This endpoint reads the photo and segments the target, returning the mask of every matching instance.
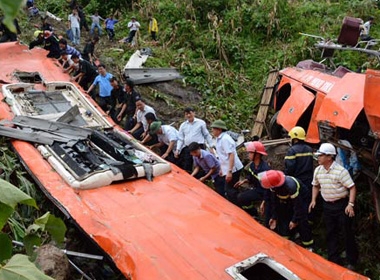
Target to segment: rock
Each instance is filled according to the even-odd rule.
[[[56,280],[63,280],[68,279],[69,271],[69,263],[66,255],[58,248],[50,244],[46,244],[36,249],[37,257],[35,263],[40,268],[42,272]]]

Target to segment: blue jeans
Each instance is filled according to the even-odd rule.
[[[72,31],[73,39],[72,41],[74,45],[78,45],[80,42],[80,28],[76,27],[72,27],[71,29]]]
[[[102,33],[102,29],[99,23],[92,23],[90,33],[92,35],[94,35],[94,31],[96,27],[98,30],[98,34],[100,37]]]

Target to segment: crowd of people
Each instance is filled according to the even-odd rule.
[[[326,225],[328,259],[353,269],[358,260],[358,251],[352,226],[356,193],[355,185],[348,171],[336,161],[336,149],[332,144],[323,143],[315,154],[306,141],[306,133],[302,127],[294,127],[289,133],[292,143],[284,159],[285,170],[272,170],[266,159],[268,154],[262,142],[254,140],[245,144],[249,162],[245,172],[246,176],[242,178],[244,166],[238,155],[235,142],[228,132],[227,124],[222,120],[215,120],[211,125],[211,134],[204,120],[197,118],[194,108],[188,107],[184,110],[184,120],[177,130],[173,125],[168,125],[159,119],[154,108],[148,105],[136,90],[132,80],[126,79],[124,83],[107,70],[104,64],[96,64],[95,46],[102,34],[102,20],[109,40],[113,41],[115,36],[114,27],[119,21],[112,15],[105,19],[96,12],[91,17],[92,23],[88,29],[83,9],[72,0],[72,13],[67,17],[73,46],[69,45],[66,39],[58,37],[45,17],[35,33],[35,38],[29,45],[30,49],[42,45],[48,52],[47,56],[60,60],[64,72],[71,74],[71,80],[76,82],[98,103],[99,107],[111,117],[114,122],[122,126],[128,133],[142,144],[157,152],[161,157],[175,164],[202,182],[210,181],[218,194],[241,208],[254,217],[262,216],[264,225],[286,238],[292,239],[297,232],[304,247],[313,250],[314,244],[312,229],[316,206],[321,204]],[[134,15],[128,24],[129,35],[121,41],[131,44],[141,26]],[[149,14],[149,32],[153,41],[157,40],[158,22]],[[92,35],[81,52],[74,47],[80,44],[82,27]],[[342,261],[340,248],[341,234],[343,232],[346,255],[346,261]],[[17,35],[8,34],[8,38],[1,39],[14,41]],[[35,7],[34,1],[28,1],[28,9]],[[314,157],[318,158],[318,167],[314,168]],[[18,28],[17,19],[14,23]]]

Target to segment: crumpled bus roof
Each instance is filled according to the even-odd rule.
[[[260,253],[265,254],[290,270],[301,279],[367,279],[362,276],[330,262],[315,254],[306,250],[263,227],[245,212],[232,204],[176,166],[172,166],[172,172],[154,178],[153,182],[140,179],[114,184],[97,189],[77,190],[70,187],[53,169],[32,144],[21,141],[12,141],[13,146],[27,169],[47,196],[69,217],[73,219],[111,258],[127,279],[232,279],[225,271],[225,269],[247,258]],[[69,76],[64,74],[56,61],[46,58],[43,50],[34,49],[30,51],[25,46],[14,43],[0,44],[1,83],[14,81],[12,74],[16,68],[20,71],[39,71],[46,81],[69,80]],[[0,102],[0,117],[11,119],[12,115],[6,102]]]
[[[358,73],[346,73],[341,77],[326,73],[319,69],[304,69],[297,67],[290,67],[280,71],[282,78],[279,89],[286,83],[291,85],[291,92],[290,96],[285,103],[278,116],[277,122],[284,127],[288,131],[295,126],[308,106],[315,100],[319,106],[314,108],[312,120],[315,122],[309,125],[309,130],[306,141],[313,143],[319,143],[319,137],[316,127],[319,121],[328,122],[335,126],[343,128],[350,129],[364,106],[363,101],[363,95],[365,84],[365,75]],[[324,96],[318,100],[314,96]],[[316,92],[313,95],[312,91]]]

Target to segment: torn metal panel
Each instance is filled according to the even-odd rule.
[[[124,69],[124,76],[130,79],[136,84],[143,84],[160,82],[169,81],[182,78],[180,74],[176,69],[172,68],[128,68]]]
[[[35,130],[43,131],[66,138],[71,139],[86,139],[94,131],[91,129],[89,129],[71,125],[66,123],[56,122],[35,118],[24,116],[16,116],[11,122],[16,125],[22,127],[26,127],[31,128]]]
[[[20,140],[47,145],[51,145],[54,141],[58,141],[63,139],[62,138],[52,135],[41,132],[26,132],[22,130],[14,128],[12,128],[4,126],[0,126],[0,135],[2,136]]]
[[[58,121],[56,122],[60,122],[69,124],[75,120],[77,116],[80,116],[80,112],[78,106],[76,105],[73,107],[72,107],[56,120]]]

